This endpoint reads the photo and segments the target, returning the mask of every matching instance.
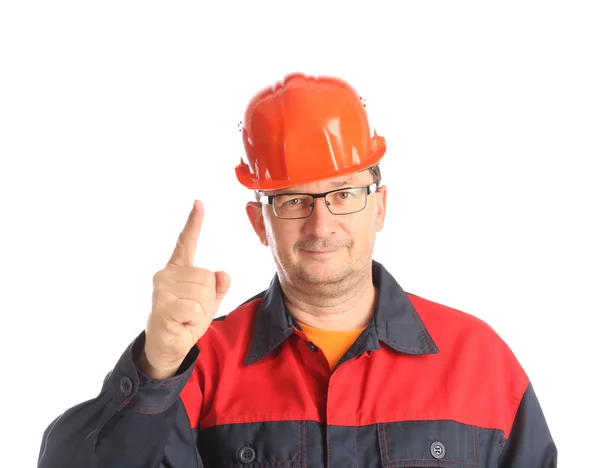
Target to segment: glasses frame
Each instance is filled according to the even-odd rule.
[[[289,192],[273,195],[263,195],[264,192],[258,191],[260,203],[270,205],[272,206],[273,212],[278,219],[286,220],[303,219],[308,218],[314,210],[315,202],[317,198],[323,198],[326,206],[331,214],[337,216],[342,216],[356,213],[365,209],[367,205],[369,195],[376,192],[378,188],[378,184],[374,182],[366,186],[354,186],[334,189],[326,192],[316,194],[295,192]],[[333,213],[325,197],[331,193],[352,189],[362,189],[365,193],[365,201],[364,205],[361,209],[346,213]],[[273,204],[274,199],[279,196],[289,196],[291,195],[309,196],[313,198],[312,204],[310,205],[311,209],[308,215],[304,216],[290,218],[286,217],[283,218],[278,215]]]

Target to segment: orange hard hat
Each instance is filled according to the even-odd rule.
[[[368,168],[378,163],[386,152],[385,138],[371,132],[363,100],[348,83],[334,77],[312,77],[297,73],[286,76],[283,81],[258,93],[250,102],[245,113],[242,134],[247,163],[243,159],[236,169],[237,179],[247,188],[255,190],[273,190],[334,177]]]

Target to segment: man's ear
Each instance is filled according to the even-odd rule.
[[[387,187],[385,185],[378,187],[378,188],[375,194],[377,203],[376,220],[376,231],[379,232],[383,229],[386,214],[387,202]]]
[[[264,246],[268,246],[268,241],[267,241],[265,224],[264,219],[262,212],[262,204],[257,202],[248,202],[246,206],[246,212],[248,216],[250,222],[261,242]]]

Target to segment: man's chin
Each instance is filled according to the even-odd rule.
[[[309,264],[305,263],[301,264],[298,269],[299,277],[307,283],[315,284],[322,284],[322,285],[339,283],[347,277],[349,272],[340,265],[328,264],[331,262],[318,262],[318,263]]]

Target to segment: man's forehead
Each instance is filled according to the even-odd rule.
[[[326,190],[331,189],[346,187],[358,184],[362,177],[360,173],[357,172],[333,178],[316,181],[314,182],[317,183]],[[315,187],[312,183],[292,186],[284,189],[277,190],[271,192],[305,192],[309,191],[309,187]]]

